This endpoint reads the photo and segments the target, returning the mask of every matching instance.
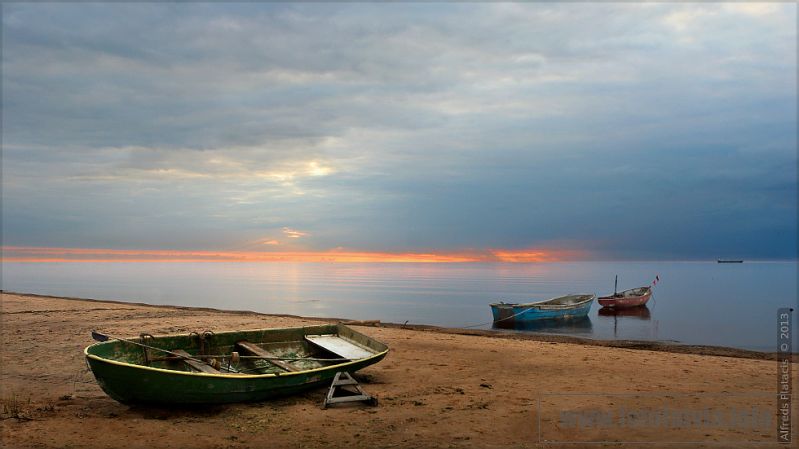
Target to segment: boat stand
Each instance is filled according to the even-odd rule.
[[[322,405],[322,409],[326,409],[330,405],[348,402],[363,402],[373,406],[377,406],[377,398],[366,394],[349,372],[344,372],[337,372],[334,378],[328,393]],[[343,393],[343,395],[336,396],[337,392]]]

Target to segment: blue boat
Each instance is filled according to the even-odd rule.
[[[572,294],[542,301],[522,304],[501,302],[490,304],[493,315],[494,323],[518,322],[553,319],[573,319],[587,316],[591,306],[596,297],[594,294]]]

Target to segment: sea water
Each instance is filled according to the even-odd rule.
[[[595,293],[599,296],[613,293],[615,275],[619,275],[618,290],[650,285],[657,275],[659,279],[647,307],[608,315],[595,302],[586,320],[545,323],[520,332],[543,332],[601,339],[663,340],[689,344],[715,345],[774,352],[777,339],[777,308],[797,307],[797,262],[746,262],[742,264],[720,264],[714,262],[569,262],[519,264],[497,263],[438,264],[416,263],[170,262],[3,262],[2,290],[50,295],[263,312],[354,319],[377,319],[388,322],[492,329],[490,302],[528,302],[571,293]]]

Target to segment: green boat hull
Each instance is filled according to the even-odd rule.
[[[163,404],[218,404],[266,400],[278,396],[291,394],[330,383],[337,372],[344,371],[352,373],[382,360],[389,350],[385,345],[339,324],[286,329],[271,329],[213,334],[213,346],[207,349],[214,352],[229,350],[240,340],[259,343],[286,342],[302,347],[308,346],[303,340],[305,335],[335,334],[346,338],[373,353],[370,357],[349,361],[336,360],[292,372],[274,370],[268,373],[242,374],[235,373],[211,374],[192,371],[184,367],[178,369],[145,362],[145,350],[141,347],[118,339],[92,345],[84,349],[88,364],[102,389],[112,398],[126,404],[140,403]],[[203,353],[203,348],[196,334],[131,340],[168,350],[182,349],[194,356]],[[150,358],[158,352],[149,350]]]

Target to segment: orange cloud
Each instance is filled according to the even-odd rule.
[[[379,262],[454,263],[479,262],[513,262],[517,263],[548,262],[580,259],[588,253],[568,250],[498,250],[462,252],[369,252],[349,251],[339,248],[329,251],[272,251],[268,252],[248,251],[194,251],[172,250],[133,250],[4,246],[1,260],[9,262],[355,262],[364,263]],[[273,243],[263,242],[269,245]]]
[[[557,249],[533,249],[511,250],[503,250],[491,250],[491,253],[495,256],[496,260],[503,262],[525,263],[534,262],[554,262],[568,260],[578,260],[587,258],[589,254],[585,251]]]
[[[170,262],[178,261],[223,262],[235,261],[246,262],[277,262],[281,261],[304,262],[471,262],[480,260],[470,256],[426,253],[403,253],[338,251],[295,251],[273,252],[239,251],[189,251],[167,250],[128,250],[106,249],[65,248],[21,247],[5,246],[3,250],[2,260],[12,262],[128,262],[132,261],[139,262],[149,261]]]
[[[279,241],[275,240],[270,240],[262,242],[262,244],[267,245],[278,245],[280,244]]]

